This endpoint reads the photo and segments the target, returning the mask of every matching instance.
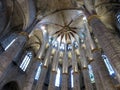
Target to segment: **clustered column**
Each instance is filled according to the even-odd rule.
[[[93,15],[88,18],[90,26],[91,26],[94,34],[98,40],[100,45],[105,53],[109,58],[112,65],[116,71],[117,73],[117,77],[119,80],[120,83],[120,64],[119,66],[120,62],[120,45],[119,41],[115,39],[114,35],[110,32],[100,20],[97,15]]]

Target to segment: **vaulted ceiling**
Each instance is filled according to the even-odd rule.
[[[36,52],[39,48],[41,43],[42,43],[42,35],[43,35],[40,29],[42,28],[38,27],[42,25],[46,26],[49,33],[49,35],[53,35],[54,32],[54,37],[56,37],[56,35],[63,38],[67,38],[67,42],[69,43],[70,42],[72,37],[73,37],[77,38],[77,33],[80,31],[76,29],[79,28],[83,28],[83,20],[81,20],[81,17],[85,16],[84,15],[80,9],[84,7],[85,7],[90,11],[88,12],[92,12],[92,10],[95,10],[100,17],[101,20],[106,26],[108,28],[112,31],[114,31],[116,27],[115,28],[114,17],[115,12],[119,7],[120,5],[118,4],[119,0],[13,0],[15,1],[9,0],[5,0],[7,2],[7,6],[9,18],[8,19],[12,17],[11,22],[12,29],[19,30],[17,29],[22,29],[24,30],[28,28],[36,18],[37,19],[40,21],[34,29],[34,31],[30,35],[31,37],[27,45],[28,46],[32,45]],[[69,32],[66,32],[67,28],[68,30],[69,28]],[[64,32],[66,33],[60,34],[63,32]],[[4,0],[2,1],[4,2]],[[51,30],[52,28],[52,32]],[[59,30],[61,31],[58,31]]]
[[[30,25],[34,17],[38,17],[38,18],[46,15],[57,10],[66,9],[78,8],[76,9],[83,7],[83,5],[87,7],[87,9],[91,12],[92,9],[95,9],[97,13],[105,23],[108,22],[106,23],[112,24],[111,20],[110,19],[109,17],[113,17],[113,16],[114,13],[112,13],[116,10],[116,6],[118,10],[119,6],[119,0],[43,0],[45,1],[41,0],[14,0],[14,2],[11,1],[13,0],[4,0],[9,3],[7,3],[7,7],[9,11],[10,12],[14,11],[12,15],[13,15],[13,20],[14,20],[13,24],[13,28],[15,26],[23,25],[23,27],[24,29]],[[112,26],[108,25],[108,27],[113,28]],[[109,19],[107,19],[108,17]],[[10,13],[9,14],[10,16]]]

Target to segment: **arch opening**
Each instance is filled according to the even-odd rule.
[[[3,86],[2,90],[19,90],[19,86],[18,86],[17,82],[11,81],[13,82],[9,82]]]

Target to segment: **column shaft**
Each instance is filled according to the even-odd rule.
[[[96,65],[98,68],[98,70],[102,84],[103,84],[103,90],[115,90],[115,88],[113,84],[108,71],[103,60],[102,61],[101,52],[99,51],[94,51],[93,54],[94,60],[95,58]]]
[[[46,75],[47,71],[47,68],[43,67],[42,66],[41,74],[36,87],[36,90],[43,90],[43,87]]]
[[[23,89],[24,90],[32,90],[32,88],[34,81],[34,76],[35,78],[36,71],[38,67],[39,63],[40,62],[37,61],[33,62],[33,63],[29,71],[28,72],[26,79],[25,85]]]
[[[80,82],[79,79],[80,81],[79,74],[80,73],[77,73],[73,72],[73,76],[74,84],[73,90],[80,90]]]
[[[91,63],[92,69],[94,74],[95,82],[95,83],[97,90],[104,90],[103,87],[103,85],[100,78],[98,71],[99,70],[97,65],[95,61],[94,61],[92,62]]]
[[[48,66],[50,62],[50,58],[52,47],[50,46],[47,51],[44,61],[44,66],[47,67],[48,67]]]
[[[52,71],[50,76],[50,80],[48,90],[55,90],[56,86],[55,88],[55,84],[56,74],[57,73]]]
[[[57,71],[58,67],[59,57],[59,53],[57,49],[53,58],[52,69],[52,71]]]
[[[61,87],[62,85],[61,90],[68,90],[68,74],[64,74],[63,72],[62,77],[62,83]]]
[[[67,75],[68,71],[68,56],[66,52],[65,51],[63,58],[62,69],[62,73],[66,73]]]
[[[78,72],[78,68],[76,55],[74,51],[72,51],[72,66],[73,72]]]
[[[38,52],[37,57],[37,58],[41,59],[46,47],[46,42],[43,42],[43,43]]]
[[[88,69],[85,69],[81,72],[83,72],[84,82],[85,86],[85,90],[93,90],[92,84],[90,80]]]

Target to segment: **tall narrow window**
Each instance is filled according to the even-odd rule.
[[[115,16],[116,18],[116,25],[120,33],[120,11],[118,11]]]
[[[57,73],[55,81],[55,86],[58,87],[60,86],[60,69],[58,67],[57,72]]]
[[[22,71],[26,71],[27,68],[32,58],[32,52],[27,52],[27,53],[23,59],[22,63],[20,65],[21,70],[22,68]]]
[[[49,36],[48,42],[50,43],[48,44],[52,44],[53,40],[53,37]]]
[[[72,45],[71,44],[67,44],[67,50],[70,51],[72,50]]]
[[[58,44],[58,42],[56,41],[53,42],[53,47],[56,48],[57,48]]]
[[[39,65],[35,76],[35,80],[38,80],[40,76],[42,64],[41,62],[40,65]]]
[[[63,43],[61,43],[60,47],[59,47],[61,51],[64,51],[65,49],[65,44]]]
[[[120,13],[117,15],[117,19],[120,24]]]
[[[93,72],[92,67],[91,65],[88,65],[89,75],[91,82],[91,83],[95,83],[95,80]]]
[[[70,75],[71,79],[71,88],[75,87],[74,86],[74,83],[73,78],[74,80],[73,75],[73,70],[71,70],[70,74],[71,72],[71,77]]]
[[[15,42],[17,35],[14,33],[12,34],[6,38],[5,36],[5,40],[4,38],[1,42],[1,44],[5,51]]]
[[[5,46],[5,51],[13,44],[16,39],[13,39],[7,46],[6,48]]]
[[[75,48],[78,48],[79,47],[77,42],[76,41],[73,43]]]
[[[115,72],[110,63],[106,55],[102,55],[102,57],[108,70],[110,75],[110,76],[115,77]]]

